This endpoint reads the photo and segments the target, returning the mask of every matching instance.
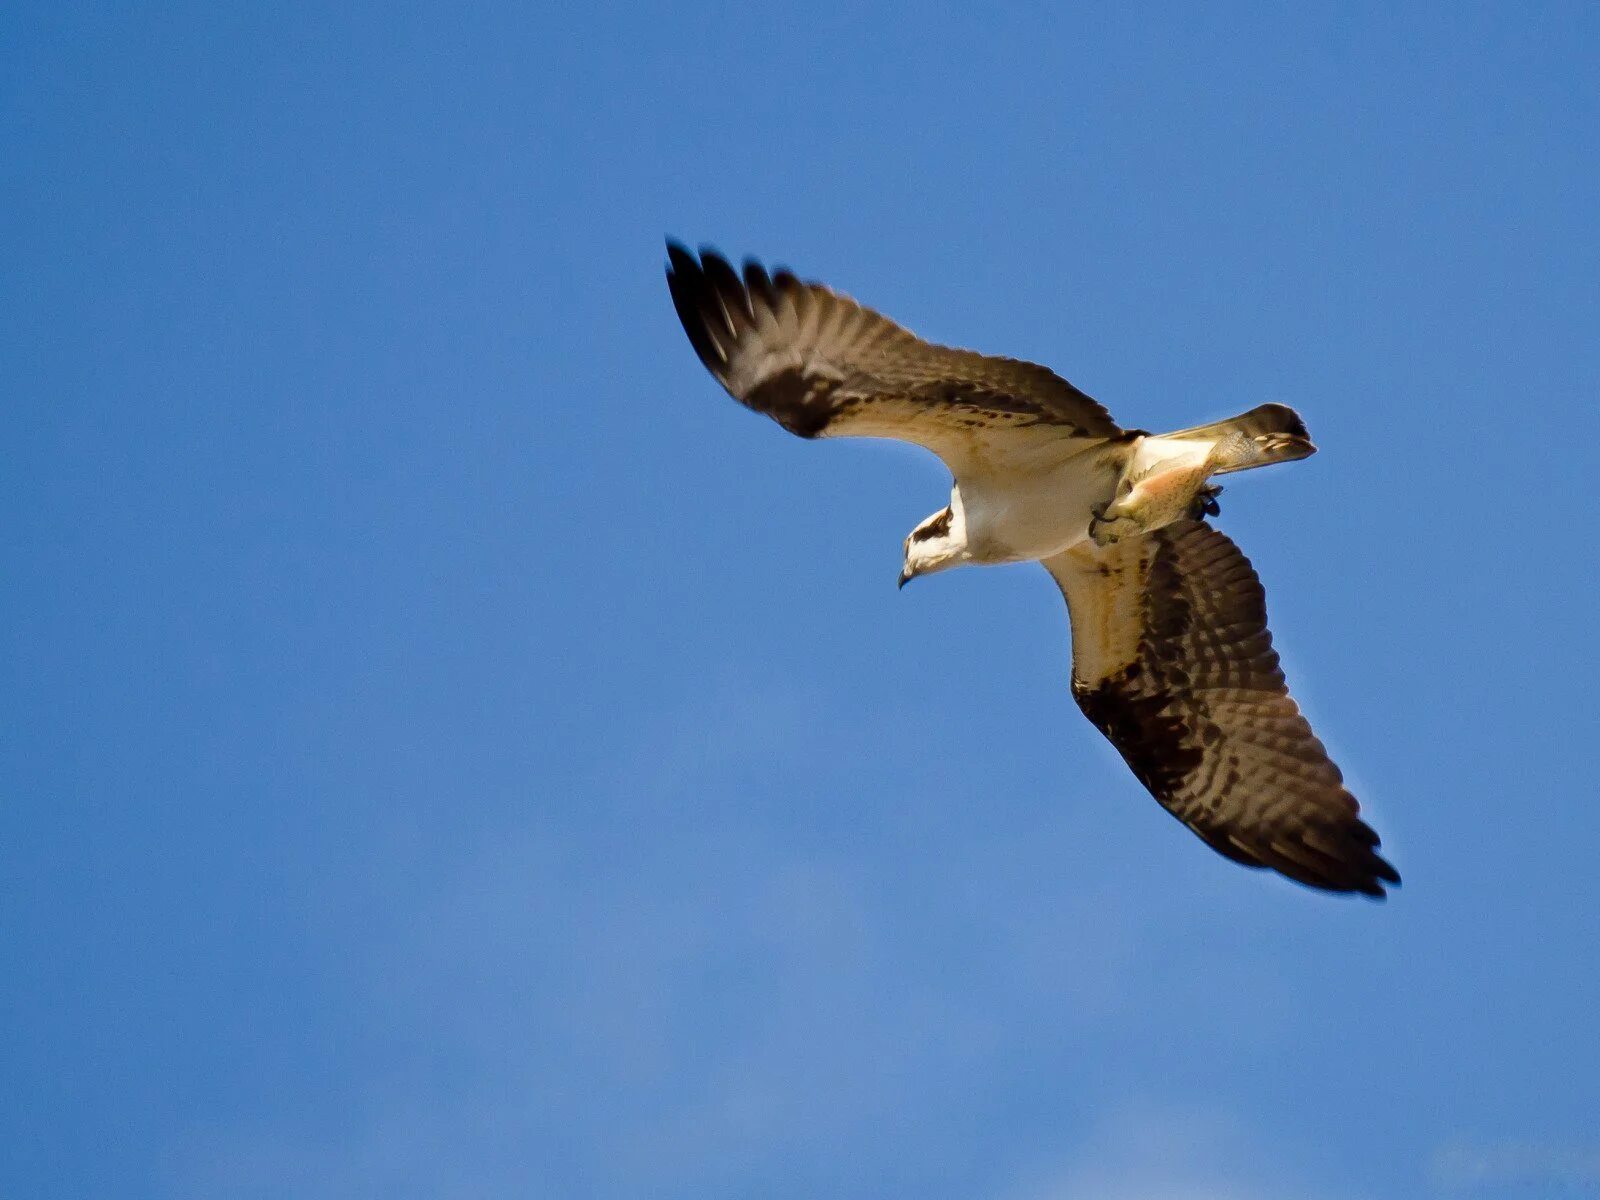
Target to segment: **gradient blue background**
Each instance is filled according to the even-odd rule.
[[[0,1194],[9,1197],[959,1197],[977,1200],[1393,1200],[1577,1195],[1600,1187],[1600,817],[1594,763],[1600,16],[1590,4],[1136,7],[597,4],[559,15],[526,7],[21,5],[0,15],[0,393],[3,397],[0,779]],[[1303,412],[1323,452],[1312,461],[1231,481],[1221,522],[1258,564],[1291,680],[1407,880],[1387,905],[1321,896],[1220,860],[1154,806],[1071,704],[1062,602],[1037,567],[956,572],[895,593],[901,537],[945,499],[939,463],[890,443],[804,444],[733,405],[701,370],[676,323],[661,276],[664,232],[795,266],[939,339],[1049,362],[1131,424],[1169,429],[1279,399]]]

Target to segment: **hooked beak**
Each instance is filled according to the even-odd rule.
[[[898,578],[897,590],[902,589],[915,576],[908,566],[902,570]]]

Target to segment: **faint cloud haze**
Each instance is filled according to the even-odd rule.
[[[1247,1129],[1240,1123],[1198,1105],[1185,1107],[1160,1104],[1129,1108],[1102,1120],[1061,1163],[1037,1169],[1000,1193],[997,1200],[1284,1200],[1357,1200],[1356,1195],[1287,1176],[1273,1164],[1282,1160],[1260,1134]]]
[[[1565,1193],[1600,1194],[1600,1144],[1567,1145],[1535,1140],[1510,1140],[1492,1141],[1461,1139],[1444,1144],[1435,1152],[1431,1164],[1431,1177],[1439,1187],[1458,1192],[1475,1192],[1485,1189],[1529,1189],[1527,1194],[1547,1195],[1553,1186]]]
[[[863,806],[828,762],[861,731],[840,727],[824,697],[736,678],[637,722],[592,772],[583,830],[533,811],[434,878],[394,916],[364,984],[374,1025],[404,1038],[426,1028],[427,1043],[400,1041],[386,1066],[334,1098],[336,1128],[298,1117],[194,1130],[177,1172],[181,1195],[340,1197],[371,1187],[392,1195],[514,1195],[529,1177],[596,1196],[727,1194],[744,1180],[818,1152],[861,1157],[887,1139],[922,1157],[960,1135],[963,1091],[949,1081],[983,1077],[989,1062],[1029,1062],[1041,1029],[1056,1038],[1122,1018],[1135,931],[1094,888],[1038,902],[1030,875],[1015,844],[967,845],[929,862],[918,844],[926,813]],[[791,753],[804,758],[820,800],[818,811],[774,803],[769,773]]]

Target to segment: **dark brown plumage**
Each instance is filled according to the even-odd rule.
[[[1045,561],[1068,601],[1073,630],[1073,694],[1087,717],[1112,742],[1139,780],[1163,805],[1217,851],[1246,865],[1269,867],[1312,887],[1381,896],[1400,876],[1378,853],[1379,837],[1359,817],[1359,804],[1343,786],[1341,775],[1290,697],[1267,629],[1264,594],[1253,568],[1230,539],[1200,521],[1186,519],[1115,547],[1079,547]]]
[[[880,436],[915,442],[941,455],[953,468],[970,461],[987,436],[1008,428],[1049,424],[1066,436],[1109,438],[1123,433],[1101,405],[1043,366],[928,343],[887,318],[819,284],[802,282],[784,268],[770,274],[757,263],[747,262],[741,277],[723,257],[704,249],[698,259],[682,246],[669,242],[667,278],[676,311],[700,360],[736,399],[800,436]]]

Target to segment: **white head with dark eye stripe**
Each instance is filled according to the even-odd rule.
[[[905,539],[903,568],[899,578],[900,587],[919,575],[930,574],[972,561],[966,542],[964,522],[958,496],[953,496],[951,505],[923,520]]]

